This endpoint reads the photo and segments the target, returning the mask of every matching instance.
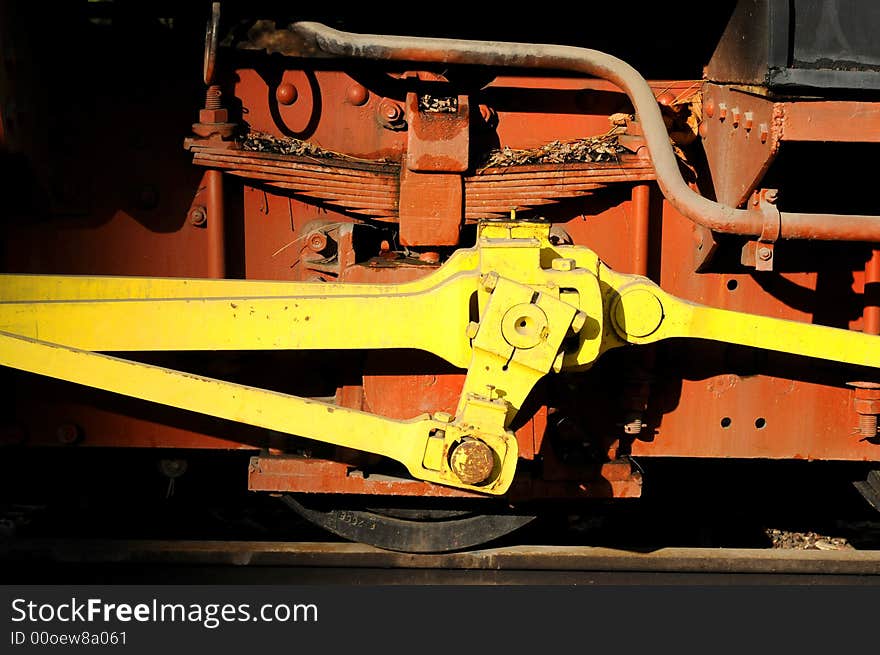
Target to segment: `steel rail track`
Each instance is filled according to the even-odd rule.
[[[577,546],[517,546],[441,554],[401,554],[352,543],[303,542],[106,540],[15,539],[0,545],[0,581],[7,583],[58,582],[94,583],[119,582],[346,584],[814,584],[880,585],[880,550],[817,551],[813,550],[665,548],[643,551]]]

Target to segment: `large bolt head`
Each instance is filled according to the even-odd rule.
[[[217,109],[206,109],[208,108],[199,110],[199,122],[205,124],[226,123],[228,120],[228,112],[225,108]]]
[[[466,438],[454,447],[449,458],[450,466],[457,477],[465,484],[474,485],[483,482],[489,478],[494,467],[494,457],[491,448],[482,441],[471,438]]]

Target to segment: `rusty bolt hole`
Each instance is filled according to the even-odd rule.
[[[763,429],[766,425],[766,419],[762,417],[758,417],[755,421],[755,427],[758,429]]]
[[[730,427],[732,423],[732,419],[729,417],[723,417],[720,422],[721,427],[725,429],[729,428]]]
[[[729,279],[726,284],[727,288],[729,291],[733,291],[737,289],[738,287],[738,281],[734,279]]]

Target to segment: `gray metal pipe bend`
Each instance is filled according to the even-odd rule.
[[[715,232],[755,236],[763,234],[765,220],[760,211],[733,208],[707,199],[690,188],[682,176],[655,96],[644,78],[626,62],[600,51],[570,46],[357,34],[336,30],[319,23],[301,22],[291,26],[292,31],[301,38],[312,52],[316,50],[333,56],[379,60],[527,68],[577,72],[607,80],[618,86],[630,99],[640,122],[661,191],[669,202],[687,218]],[[780,216],[779,237],[784,238],[868,241],[880,241],[880,216],[834,216],[815,214],[794,214],[782,212]]]

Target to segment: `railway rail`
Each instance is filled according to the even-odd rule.
[[[442,554],[415,554],[386,551],[361,544],[318,542],[12,539],[3,546],[0,555],[3,583],[11,584],[28,582],[101,583],[175,582],[184,583],[387,584],[523,584],[568,585],[575,584],[720,585],[733,584],[796,585],[880,585],[880,550],[815,551],[811,550],[730,548],[666,548],[638,550],[577,546],[512,546]]]

